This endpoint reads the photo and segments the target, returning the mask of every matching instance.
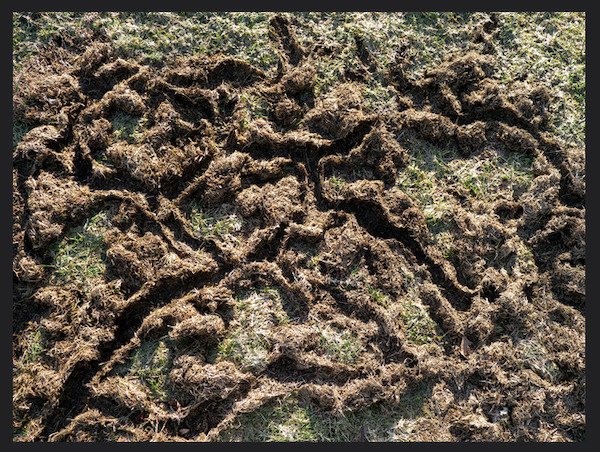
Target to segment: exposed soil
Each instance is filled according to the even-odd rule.
[[[429,387],[422,414],[415,418],[411,440],[492,440],[579,441],[585,434],[585,173],[583,149],[567,149],[547,132],[549,95],[543,87],[505,93],[494,79],[495,60],[489,53],[493,23],[478,36],[472,52],[452,57],[417,81],[404,78],[402,58],[382,69],[359,40],[356,44],[362,66],[347,71],[339,86],[324,98],[314,98],[314,63],[324,49],[301,47],[287,19],[275,17],[271,35],[280,45],[281,70],[274,78],[240,60],[222,56],[186,58],[167,68],[155,68],[115,58],[109,45],[92,45],[64,72],[26,73],[14,101],[16,119],[32,127],[15,149],[13,174],[14,438],[22,441],[217,440],[245,414],[291,395],[332,417],[396,400],[421,383]],[[486,198],[476,203],[459,191],[452,193],[452,219],[443,225],[454,246],[451,257],[444,253],[421,208],[395,181],[405,171],[416,141],[456,150],[456,158],[469,162],[490,155],[528,157],[533,177],[527,188],[509,199]],[[388,114],[372,114],[362,109],[361,81],[375,73],[395,92],[401,109]],[[406,317],[405,303],[419,305],[436,332],[421,342]],[[57,262],[71,262],[65,243],[76,249],[83,237],[95,244],[86,248],[88,263],[75,274],[59,268]],[[150,343],[154,360],[164,351],[163,374],[150,377],[135,366]],[[325,330],[353,340],[343,354],[328,353]],[[267,107],[265,117],[254,118],[244,99],[259,98]]]

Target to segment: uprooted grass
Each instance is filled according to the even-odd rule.
[[[390,403],[404,382],[424,375],[434,375],[436,380],[442,379],[449,385],[452,393],[443,396],[445,400],[453,400],[458,413],[453,413],[445,420],[446,430],[451,427],[451,433],[456,439],[478,439],[479,432],[464,432],[464,414],[480,409],[479,390],[487,397],[489,387],[477,372],[488,365],[499,365],[518,381],[522,374],[527,381],[532,372],[517,368],[510,359],[507,367],[504,358],[514,358],[514,347],[504,347],[505,342],[496,341],[497,330],[490,330],[487,334],[487,316],[491,316],[490,321],[508,332],[516,328],[522,330],[522,337],[529,337],[530,327],[522,325],[520,317],[525,317],[522,323],[529,323],[533,312],[551,307],[554,301],[544,296],[543,302],[551,306],[542,306],[537,296],[532,297],[531,303],[524,303],[523,312],[520,307],[510,303],[515,297],[497,297],[504,290],[502,278],[495,278],[497,272],[488,272],[492,283],[482,288],[483,300],[489,296],[487,305],[475,296],[471,301],[473,310],[457,312],[453,293],[463,291],[450,266],[440,263],[438,252],[424,257],[418,252],[421,244],[421,234],[415,234],[410,242],[403,239],[409,236],[400,233],[397,240],[387,240],[388,234],[380,234],[376,231],[378,224],[395,224],[404,214],[412,211],[406,209],[407,201],[398,190],[380,192],[368,203],[370,206],[359,212],[365,204],[348,200],[346,212],[325,212],[328,202],[315,205],[311,194],[312,187],[306,185],[304,193],[309,195],[301,202],[292,190],[285,192],[285,200],[300,206],[304,214],[304,222],[283,209],[280,232],[273,239],[262,241],[266,235],[256,235],[252,230],[253,220],[244,224],[244,235],[249,235],[248,246],[257,242],[257,237],[261,238],[259,245],[269,247],[266,258],[272,265],[265,265],[261,262],[249,262],[250,272],[270,272],[273,284],[280,284],[287,297],[272,288],[255,289],[232,298],[231,287],[237,285],[247,289],[249,272],[237,272],[240,261],[220,253],[222,243],[201,243],[215,251],[216,264],[204,265],[196,259],[197,256],[190,257],[185,239],[184,242],[177,243],[183,231],[189,239],[191,224],[197,237],[226,238],[232,236],[232,226],[226,220],[237,209],[245,211],[238,206],[235,186],[222,187],[222,180],[214,182],[221,185],[219,188],[232,189],[219,199],[232,199],[229,211],[212,211],[198,207],[195,218],[190,218],[187,211],[188,220],[180,224],[179,211],[175,210],[155,240],[147,240],[148,252],[137,253],[141,265],[154,265],[155,261],[159,267],[165,262],[182,265],[175,265],[183,271],[181,273],[170,270],[141,276],[139,282],[144,283],[140,292],[127,300],[126,308],[121,312],[119,302],[109,306],[91,306],[86,304],[74,326],[83,336],[88,332],[87,325],[98,323],[98,319],[114,318],[116,325],[112,324],[103,332],[92,330],[93,339],[99,338],[88,345],[93,350],[104,350],[90,364],[102,370],[104,357],[128,339],[128,334],[134,334],[138,349],[130,357],[129,377],[124,379],[138,378],[133,383],[139,383],[141,380],[149,389],[143,392],[148,396],[151,392],[154,397],[149,403],[156,403],[166,409],[167,405],[161,403],[170,389],[168,377],[170,344],[162,339],[137,343],[136,323],[153,311],[152,310],[189,291],[192,286],[198,287],[198,291],[184,296],[185,306],[174,303],[173,320],[166,320],[166,323],[176,322],[171,337],[179,341],[181,337],[193,342],[195,338],[211,336],[210,346],[216,348],[202,356],[186,357],[182,361],[186,365],[185,372],[202,377],[213,372],[214,379],[201,383],[192,395],[202,400],[202,410],[206,412],[192,414],[203,418],[206,415],[206,422],[203,420],[192,427],[202,435],[210,431],[217,421],[218,425],[230,425],[218,421],[223,414],[230,420],[231,402],[243,409],[249,405],[237,404],[239,397],[246,397],[247,383],[253,391],[255,384],[269,383],[270,378],[283,385],[288,394],[300,386],[302,390],[309,389],[308,397],[315,395],[314,383],[322,383],[323,378],[328,391],[333,390],[336,407],[346,411],[346,417],[335,417],[333,421],[327,420],[331,413],[324,413],[306,401],[289,399],[291,403],[275,408],[275,413],[256,428],[263,428],[263,439],[289,440],[289,439],[314,440],[319,438],[354,439],[359,436],[372,439],[379,436],[392,439],[412,439],[412,429],[414,424],[418,434],[427,429],[427,422],[439,420],[425,413],[426,419],[414,420],[406,413],[406,408],[386,405],[385,415],[395,420],[385,428],[385,432],[380,435],[376,429],[384,424],[376,410],[383,408],[379,403],[383,389],[387,402]],[[489,207],[482,201],[487,195],[508,196],[523,184],[518,180],[522,176],[507,171],[507,180],[516,180],[514,184],[503,184],[502,173],[505,162],[499,160],[500,154],[480,154],[469,159],[451,153],[451,149],[425,149],[425,156],[420,159],[418,149],[409,163],[408,176],[414,173],[413,180],[407,179],[406,192],[412,192],[413,197],[422,194],[418,191],[427,183],[431,192],[422,202],[433,210],[442,210],[434,197],[438,192],[447,193],[451,189],[460,192],[458,198],[465,210],[483,205],[480,210]],[[450,227],[449,210],[427,222],[430,227],[436,226],[438,241],[443,237],[448,246],[443,252],[446,258],[451,259],[457,271],[460,270],[459,264],[466,262],[463,268],[474,268],[475,277],[470,274],[461,274],[469,288],[479,282],[479,262],[469,265],[469,255],[479,258],[479,249],[463,248],[464,237],[457,237],[456,230],[465,232],[461,221],[464,219],[456,214],[456,229]],[[435,322],[429,317],[428,305],[436,320],[450,333],[445,352],[459,345],[454,342],[457,330],[474,321],[474,347],[481,351],[474,356],[477,365],[473,366],[463,362],[458,354],[441,357],[441,347],[410,347],[407,342],[420,346],[438,341]],[[545,340],[543,348],[524,344],[521,353],[523,366],[542,374],[549,374],[552,365],[546,362],[555,358],[559,363],[553,343]],[[43,398],[44,408],[49,407],[52,411],[58,398],[61,410],[64,407],[66,412],[69,408],[63,403],[79,396],[79,387],[88,384],[87,377],[83,377],[81,385],[66,385],[60,393],[46,397],[43,388],[35,388],[41,395],[27,395],[24,399],[38,406]],[[45,439],[53,430],[65,427],[84,407],[96,403],[93,394],[69,412],[57,415],[58,420],[32,436],[34,439]],[[525,412],[530,418],[513,419],[514,424],[506,427],[510,432],[502,432],[503,437],[523,438],[522,430],[526,435],[538,438],[537,419]],[[286,363],[285,360],[273,362],[272,359],[289,353],[277,335],[294,333],[297,327],[308,334],[301,337],[298,358]],[[123,216],[129,216],[128,204],[122,203],[122,212],[114,222],[121,227],[131,227],[131,237],[145,229],[146,222],[139,217],[152,217],[154,213],[146,211],[146,203],[137,207],[144,215],[134,215],[133,223],[123,221]],[[412,300],[412,293],[408,293],[407,301],[400,296],[416,280],[424,280],[442,289],[440,293],[449,298],[426,297],[426,291],[418,291],[423,298],[422,306],[417,296]],[[304,304],[308,308],[307,319],[319,319],[306,325],[296,325],[292,306],[297,300],[291,294],[303,292]],[[205,309],[219,314],[218,325],[212,330],[200,327],[201,320],[197,322],[195,309],[204,313]],[[26,355],[38,359],[44,353],[39,351],[39,345],[35,335],[16,340],[20,343],[19,353],[22,353],[25,342],[33,345],[25,347]],[[454,383],[457,383],[455,369],[465,369],[462,375],[477,387],[466,399],[462,388],[454,388]],[[513,385],[500,385],[515,406],[534,393],[524,393]],[[129,126],[127,117],[121,126],[114,127],[117,139],[132,140],[136,128]],[[261,162],[268,178],[258,177],[261,181],[279,178],[281,170],[273,169],[284,160],[279,159],[273,163]],[[340,197],[351,194],[353,197],[363,194],[357,191],[353,195],[351,191],[363,188],[370,189],[381,184],[349,184],[340,188]],[[210,185],[212,171],[232,173],[227,165],[220,167],[219,155],[208,165],[210,170],[202,176]],[[248,248],[245,243],[239,248],[248,254],[239,254],[244,264],[263,254],[263,248]],[[48,154],[50,158],[47,170],[60,172],[59,176],[71,179],[72,173],[64,174],[63,170],[70,170],[67,164],[63,169],[53,159],[58,152]],[[567,376],[581,376],[582,364],[560,362],[560,370],[567,369]],[[511,238],[509,229],[494,233],[497,230],[492,223],[490,235],[491,244]],[[563,414],[557,412],[555,420],[550,412],[544,419],[549,421],[549,427],[563,430]],[[488,344],[501,349],[500,358],[490,361],[483,354]],[[185,437],[191,432],[182,433],[178,425],[166,425],[163,428],[173,440],[179,434]],[[309,266],[319,267],[319,271],[297,272],[295,270],[301,270],[297,265],[301,260],[309,259]],[[25,425],[30,413],[27,406],[16,416],[18,427]],[[46,324],[55,331],[63,319],[50,310],[50,322]],[[491,255],[485,248],[481,265],[485,264],[490,270],[498,270],[498,264],[490,265]],[[369,366],[373,359],[386,364],[382,371],[370,372]],[[127,428],[142,429],[152,428],[145,422],[139,425],[140,420],[133,418],[127,422],[133,421],[136,425],[129,424]],[[117,277],[127,278],[128,265],[115,266]],[[484,422],[485,431],[481,435],[488,439],[499,433]],[[57,294],[70,294],[72,287],[48,287]],[[584,412],[579,406],[568,407],[565,413],[580,416]],[[368,376],[355,391],[353,375]],[[18,163],[28,163],[29,156],[24,152],[16,157]],[[581,360],[580,350],[569,344],[566,348]],[[407,215],[407,232],[415,232],[411,218]],[[577,437],[582,433],[582,422],[574,421]],[[286,364],[285,369],[277,365],[269,367],[269,372],[262,371],[268,361],[270,364]],[[376,404],[364,410],[352,411],[351,407]],[[209,405],[204,405],[205,395],[217,397]],[[397,362],[396,359],[414,355],[418,359]],[[459,260],[453,258],[453,241],[456,243]],[[23,321],[18,324],[30,332],[32,325]],[[552,388],[546,395],[552,397],[562,388]],[[535,248],[535,261],[546,261]],[[234,174],[242,176],[242,187],[244,186],[243,174],[254,174],[254,168],[249,173],[242,171]],[[226,287],[209,287],[220,279]],[[332,406],[325,396],[318,398],[322,404]],[[545,292],[547,287],[536,285],[533,291]],[[435,164],[430,169],[427,157],[435,157]],[[281,247],[282,252],[273,257],[270,251]],[[448,198],[449,207],[457,207],[456,200]],[[320,359],[312,353],[325,354],[330,360]],[[72,231],[63,244],[72,244]],[[303,250],[302,254],[293,252],[289,245]],[[354,174],[345,173],[348,181],[356,179]],[[23,263],[32,266],[32,261],[18,262],[20,271]],[[76,182],[87,183],[81,180],[79,172],[75,176]],[[70,362],[63,375],[70,379],[66,373],[71,371]],[[339,296],[339,291],[348,291],[347,297]],[[478,419],[476,424],[470,425],[478,430],[481,425]],[[485,320],[480,336],[479,321]],[[58,368],[64,363],[57,359],[54,364]],[[283,182],[275,187],[274,191],[286,186]],[[16,283],[26,287],[26,278]],[[429,350],[431,359],[421,359]],[[549,196],[558,206],[560,199]],[[268,149],[258,153],[266,158]],[[187,377],[180,379],[189,388]],[[75,162],[75,169],[86,169]],[[179,323],[179,314],[187,318]],[[299,163],[298,168],[312,169]],[[482,234],[482,241],[487,241],[487,234]],[[155,203],[147,198],[154,211]],[[370,415],[376,419],[371,427]],[[401,165],[392,159],[396,169]],[[293,348],[296,346],[294,338],[290,341]],[[359,366],[348,367],[360,360]],[[231,362],[219,362],[225,360],[232,361],[238,365],[234,366]],[[343,423],[350,418],[351,426]],[[174,229],[171,220],[177,218]],[[281,325],[291,320],[293,325]],[[581,400],[578,395],[574,397],[579,404]],[[17,384],[20,388],[27,388],[27,385]],[[430,249],[424,248],[424,252],[429,255]],[[250,185],[258,181],[252,177]],[[126,175],[129,168],[124,168],[122,171]],[[207,394],[211,388],[218,391]],[[178,397],[174,397],[173,403],[178,403]],[[265,198],[264,211],[268,211]],[[158,215],[159,224],[164,217]],[[405,365],[412,360],[414,366]],[[344,278],[353,266],[349,277]],[[225,335],[219,346],[215,345]],[[272,385],[258,386],[266,389]],[[311,311],[318,311],[314,318]],[[339,241],[340,230],[344,234]],[[23,244],[27,255],[27,243]],[[232,421],[244,421],[244,417]],[[337,382],[346,380],[338,387]],[[278,271],[281,270],[285,284]],[[313,367],[307,371],[306,364]],[[79,361],[87,366],[88,361]],[[169,160],[165,159],[165,165],[169,165]],[[369,139],[376,135],[374,130]],[[451,229],[454,235],[444,229]],[[540,275],[540,281],[547,277]],[[171,374],[177,375],[177,368]],[[57,380],[59,386],[64,380]],[[523,172],[528,172],[525,164]],[[206,197],[206,202],[210,203],[210,198]],[[491,369],[495,375],[497,368]],[[305,383],[311,386],[302,388]],[[366,190],[363,195],[370,196]],[[89,387],[94,389],[93,381]],[[284,311],[290,312],[289,318]],[[365,175],[361,179],[371,178]],[[49,257],[43,252],[43,258]],[[536,269],[532,273],[537,277]],[[565,235],[572,235],[568,230]],[[401,343],[401,350],[396,346]],[[31,366],[34,371],[38,366]],[[404,132],[412,133],[404,128]]]
[[[34,59],[49,45],[58,45],[75,50],[85,47],[86,42],[78,44],[74,36],[80,36],[84,39],[103,39],[113,42],[121,56],[159,65],[167,64],[180,55],[209,54],[222,53],[240,58],[274,73],[277,66],[277,56],[269,35],[270,13],[182,13],[160,12],[134,13],[125,12],[91,13],[21,13],[13,13],[13,62],[17,72],[27,60]],[[406,73],[409,78],[417,78],[428,68],[440,63],[446,54],[464,52],[468,47],[473,29],[490,18],[488,13],[457,13],[451,12],[393,13],[354,12],[350,13],[298,13],[284,14],[297,24],[297,36],[301,46],[317,42],[322,48],[332,50],[317,61],[316,97],[324,95],[337,84],[348,65],[355,68],[361,64],[356,55],[356,38],[360,38],[364,46],[382,69],[393,63],[399,51],[407,62]],[[500,81],[509,89],[515,81],[524,81],[551,87],[555,98],[552,127],[557,134],[570,144],[583,145],[585,137],[585,13],[576,12],[518,13],[504,12],[498,14],[498,31],[494,45],[499,64]],[[378,111],[395,108],[396,95],[382,85],[377,76],[368,81],[365,93],[368,108]]]

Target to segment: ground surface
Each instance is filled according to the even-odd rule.
[[[578,441],[585,435],[585,290],[584,17],[580,14],[109,14],[14,14],[13,389],[14,439],[22,441],[329,440],[356,441],[513,440]]]

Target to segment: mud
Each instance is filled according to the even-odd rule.
[[[13,153],[13,362],[13,432],[19,441],[215,441],[245,413],[292,394],[332,416],[399,400],[419,383],[431,386],[424,414],[416,420],[412,440],[580,441],[585,435],[585,150],[567,149],[547,132],[549,95],[543,86],[508,94],[494,78],[495,61],[486,26],[477,34],[472,52],[450,58],[415,81],[405,78],[401,60],[382,68],[359,39],[356,43],[361,77],[350,71],[326,97],[314,98],[314,64],[320,48],[302,48],[289,21],[277,16],[272,23],[272,36],[280,51],[280,72],[272,77],[242,61],[220,56],[182,59],[174,67],[148,67],[118,58],[107,44],[92,45],[68,66],[45,69],[56,74],[25,72],[14,100],[15,119],[31,126]],[[452,256],[445,255],[420,206],[395,183],[413,155],[412,139],[457,150],[456,159],[472,161],[489,151],[531,158],[533,178],[527,189],[509,199],[473,201],[455,192],[451,221],[444,227],[454,243]],[[60,249],[97,214],[103,215],[99,274],[59,281],[55,272]],[[365,110],[360,81],[376,73],[396,94],[400,110],[378,115]],[[420,305],[438,332],[436,341],[419,342],[401,314],[406,300]],[[160,375],[136,374],[135,359],[152,343],[165,350]],[[266,118],[253,119],[242,100],[247,94],[259,95],[269,104]],[[351,337],[354,345],[345,356],[328,349],[327,337]],[[254,353],[259,363],[241,359]]]

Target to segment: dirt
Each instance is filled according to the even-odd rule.
[[[68,65],[25,73],[14,99],[15,119],[31,127],[13,153],[13,362],[13,428],[15,441],[202,441],[219,439],[247,414],[290,395],[333,418],[385,403],[397,403],[418,384],[429,386],[422,413],[415,418],[410,440],[493,441],[579,441],[585,437],[585,150],[566,148],[547,132],[549,95],[542,85],[507,94],[494,78],[493,25],[481,31],[470,53],[452,56],[418,80],[404,78],[402,59],[383,69],[360,41],[356,42],[360,64],[323,98],[314,98],[314,64],[320,49],[300,46],[286,18],[274,18],[271,37],[279,44],[281,66],[274,78],[244,62],[224,56],[183,58],[175,66],[156,68],[116,58],[109,45],[94,44]],[[509,199],[490,195],[475,201],[459,191],[451,192],[452,218],[442,226],[453,247],[448,256],[420,206],[395,181],[407,168],[415,141],[456,150],[455,161],[472,162],[489,154],[526,156],[533,163],[529,187]],[[360,81],[375,71],[396,94],[399,110],[375,115],[364,108]],[[86,251],[82,277],[59,279],[58,255],[65,261],[65,243]],[[265,117],[254,118],[244,99],[257,96],[268,106]],[[408,304],[422,313],[423,334],[406,321]],[[153,362],[139,368],[150,343]],[[101,240],[97,248],[84,247],[91,236]]]

